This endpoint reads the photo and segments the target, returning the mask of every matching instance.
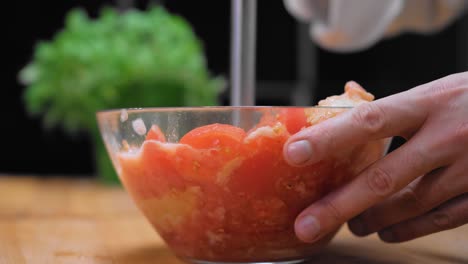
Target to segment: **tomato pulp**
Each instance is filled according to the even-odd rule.
[[[378,141],[352,147],[315,164],[300,168],[289,166],[283,158],[282,152],[284,144],[292,134],[307,126],[304,110],[288,109],[262,119],[257,127],[247,132],[240,128],[226,124],[213,124],[196,128],[189,132],[176,143],[167,143],[161,130],[154,126],[149,132],[145,141],[137,152],[120,154],[121,179],[145,215],[175,253],[183,258],[219,262],[243,262],[289,260],[303,258],[313,253],[313,245],[303,243],[296,238],[293,228],[296,216],[307,206],[352,179],[361,170],[383,154],[383,141]],[[331,238],[332,234],[318,244],[324,244]]]

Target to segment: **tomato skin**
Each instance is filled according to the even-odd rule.
[[[234,171],[228,184],[229,188],[235,192],[241,192],[252,193],[260,195],[273,195],[276,176],[289,167],[283,158],[282,153],[283,145],[289,137],[289,133],[283,125],[277,123],[275,126],[268,126],[262,127],[251,133],[244,141],[245,161]]]
[[[145,140],[154,140],[162,142],[166,142],[166,138],[164,134],[159,127],[160,126],[154,125],[152,125],[146,136]]]
[[[125,186],[131,190],[136,190],[134,195],[141,198],[157,197],[167,192],[172,188],[180,188],[186,185],[185,183],[178,173],[174,165],[174,155],[169,149],[168,145],[154,140],[148,140],[143,143],[139,152],[120,156],[119,158],[122,165],[122,180]],[[163,175],[170,175],[170,177],[160,177]],[[130,177],[126,177],[126,175],[133,175]]]
[[[216,172],[221,170],[222,166],[226,161],[226,157],[220,155],[216,155],[212,150],[202,149],[196,149],[188,145],[182,145],[177,150],[175,154],[174,165],[179,175],[187,181],[196,184],[211,187],[216,180]]]
[[[278,116],[278,120],[286,126],[289,133],[294,134],[298,132],[303,128],[307,126],[307,120],[304,109],[302,108],[296,108],[292,107],[294,108],[285,108],[280,110]]]
[[[209,158],[204,159],[204,163],[209,163],[207,166],[213,168],[212,164],[217,168],[224,163],[227,163],[231,160],[243,155],[244,151],[243,147],[243,143],[246,133],[243,129],[231,125],[221,124],[213,124],[210,125],[199,127],[192,130],[186,134],[180,139],[179,143],[188,145],[198,150],[204,151],[204,155]],[[200,164],[203,167],[208,167]],[[214,174],[213,170],[211,173]]]
[[[270,110],[264,111],[263,115],[258,123],[250,132],[254,131],[259,128],[264,126],[268,126],[273,127],[279,122],[286,126],[287,129],[290,134],[294,134],[298,132],[303,128],[307,126],[307,119],[306,114],[304,108],[286,107],[288,108],[273,108]]]
[[[216,124],[213,124],[199,127],[192,130],[186,134],[180,139],[179,143],[186,144],[198,149],[206,149],[220,147],[231,147],[239,145],[245,137],[247,135],[243,129],[231,125],[214,123]]]

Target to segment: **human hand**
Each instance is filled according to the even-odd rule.
[[[296,219],[295,230],[298,237],[305,242],[315,242],[334,230],[347,221],[351,231],[357,235],[362,236],[377,232],[382,240],[389,242],[401,242],[444,230],[451,229],[468,223],[468,72],[452,75],[376,101],[362,104],[336,117],[305,129],[292,136],[284,146],[284,157],[291,165],[300,166],[317,162],[352,143],[358,144],[372,140],[395,136],[405,137],[407,142],[365,169],[351,182],[306,208]]]

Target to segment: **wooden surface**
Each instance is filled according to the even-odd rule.
[[[154,263],[169,264],[182,263],[167,250],[162,241],[134,206],[125,192],[117,187],[105,187],[89,180],[39,179],[27,177],[12,177],[0,176],[0,263],[12,263],[16,264],[27,263]],[[342,229],[327,250],[313,259],[310,263],[377,263],[381,264],[396,263],[468,263],[468,224],[457,229],[437,234],[403,244],[391,245],[381,242],[374,236],[367,238],[354,238],[346,228]]]

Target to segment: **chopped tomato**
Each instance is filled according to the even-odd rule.
[[[234,171],[228,184],[229,188],[236,192],[242,192],[260,194],[272,194],[275,185],[276,175],[280,175],[284,169],[289,168],[283,158],[282,153],[283,146],[289,136],[289,134],[283,124],[278,124],[272,127],[269,126],[261,127],[249,134],[244,141],[245,159],[241,165]]]
[[[124,153],[119,156],[122,181],[135,199],[143,212],[176,254],[186,257],[214,261],[248,261],[279,260],[293,257],[287,252],[296,252],[307,255],[310,251],[310,245],[301,242],[296,238],[293,227],[295,219],[302,210],[328,193],[346,183],[356,175],[354,167],[361,168],[376,160],[380,154],[376,151],[363,151],[361,147],[352,153],[367,152],[358,158],[342,159],[330,158],[324,161],[303,167],[293,167],[287,164],[282,155],[283,145],[291,135],[289,129],[294,132],[302,122],[293,122],[285,116],[294,112],[283,112],[282,120],[289,120],[290,128],[280,121],[259,127],[246,135],[244,130],[229,125],[215,124],[197,128],[189,132],[177,143],[166,143],[155,140],[147,140],[137,153]],[[379,144],[376,148],[384,146]],[[225,149],[235,150],[230,152]]]
[[[274,110],[273,109],[263,110],[263,114],[255,128],[252,131],[256,129],[257,128],[264,126],[274,126],[278,121],[278,116]]]
[[[260,120],[256,126],[249,132],[255,131],[256,129],[264,126],[268,126],[273,127],[279,122],[285,125],[287,129],[290,134],[295,134],[303,128],[307,126],[307,118],[305,112],[303,108],[296,108],[293,107],[289,108],[282,108],[278,110],[273,108],[264,112]]]
[[[175,151],[180,147],[176,144],[168,144],[155,141],[148,141],[143,144],[141,154],[142,165],[145,169],[145,175],[138,176],[145,179],[147,186],[151,193],[158,195],[174,188],[181,188],[185,186],[185,183],[182,178],[178,173],[174,165],[176,153]],[[171,175],[171,177],[160,177],[160,175]]]
[[[174,161],[175,149],[179,147],[174,144],[168,144],[150,140],[143,143],[140,151],[135,153],[127,154],[124,156],[120,156],[120,160],[123,165],[122,168],[122,173],[125,175],[135,175],[135,177],[124,177],[123,182],[131,189],[136,189],[137,196],[146,198],[161,195],[173,188],[179,188],[185,185],[177,171],[174,165]],[[162,177],[159,175],[171,175],[171,177]]]
[[[222,155],[218,155],[214,150],[196,149],[187,145],[182,145],[175,153],[176,157],[174,160],[175,167],[177,171],[185,180],[204,185],[209,182],[212,186],[218,171],[219,172],[226,161],[226,157]]]
[[[146,136],[146,140],[156,140],[162,142],[166,142],[166,139],[164,134],[159,127],[160,126],[155,125],[154,124],[148,132]]]
[[[182,137],[180,141],[181,144],[186,144],[198,149],[212,149],[214,155],[216,151],[223,155],[230,156],[237,154],[244,138],[246,137],[246,132],[242,129],[231,125],[215,123],[217,124],[208,125],[196,128],[192,130]]]
[[[278,120],[286,126],[289,133],[294,134],[298,132],[307,125],[307,120],[304,109],[302,108],[285,108],[280,110],[278,116]]]
[[[310,256],[310,245],[302,242],[294,234],[294,220],[302,210],[328,193],[350,181],[363,169],[380,157],[384,146],[381,141],[373,141],[362,146],[353,146],[348,152],[341,151],[339,156],[332,156],[320,162],[302,167],[291,166],[283,159],[283,146],[290,136],[306,126],[306,115],[301,108],[272,108],[266,110],[258,125],[247,133],[242,129],[228,124],[213,124],[195,128],[183,136],[178,143],[166,143],[163,132],[154,125],[147,134],[147,139],[137,151],[129,150],[119,155],[121,179],[145,215],[175,253],[185,258],[219,262],[252,262],[288,260],[300,256]]]

